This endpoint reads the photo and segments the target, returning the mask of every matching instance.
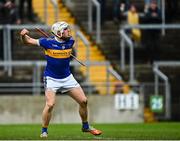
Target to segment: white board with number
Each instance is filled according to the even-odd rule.
[[[134,110],[139,108],[139,95],[135,93],[130,93],[128,94],[116,94],[115,97],[115,109],[122,110]]]

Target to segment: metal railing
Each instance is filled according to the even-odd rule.
[[[163,81],[164,79],[165,87],[165,97],[166,95],[165,102],[165,110],[166,118],[170,119],[171,117],[171,110],[170,105],[171,107],[171,101],[170,86],[168,77],[160,70],[160,67],[173,67],[180,66],[180,62],[178,61],[158,61],[154,63],[153,70],[155,74],[155,94],[158,95],[159,93],[159,79],[160,77]]]
[[[108,79],[107,84],[107,93],[110,94],[110,89],[111,83],[110,78],[110,74],[114,76],[117,80],[122,80],[122,78],[113,68],[109,67],[108,66],[106,72],[107,70],[107,81]]]
[[[13,74],[12,67],[20,65],[23,65],[23,63],[27,65],[32,65],[33,63],[34,72],[38,72],[39,73],[39,70],[40,66],[43,66],[41,61],[37,61],[40,63],[36,63],[34,62],[28,63],[21,61],[20,62],[22,63],[19,63],[19,61],[13,61],[12,56],[12,47],[11,40],[13,40],[9,37],[11,37],[11,31],[14,30],[19,30],[25,28],[32,30],[33,30],[37,27],[42,29],[45,30],[49,30],[50,28],[50,27],[46,25],[42,25],[36,24],[38,25],[5,25],[1,26],[1,28],[5,34],[4,38],[4,62],[0,64],[5,68],[5,73],[6,71],[8,72],[8,76],[11,77]],[[83,43],[86,47],[86,59],[85,63],[87,67],[86,68],[86,81],[87,83],[83,85],[89,84],[87,85],[89,85],[90,67],[93,65],[99,66],[103,66],[103,65],[107,67],[107,71],[108,73],[112,73],[116,74],[112,71],[113,70],[109,71],[110,63],[108,62],[90,62],[90,44],[89,42],[83,34],[76,26],[71,27],[74,29],[76,35],[76,39],[79,38]],[[33,85],[38,86],[40,81],[39,78],[40,74],[37,75],[39,76],[37,76],[33,75],[33,81],[34,79]],[[104,85],[110,86],[109,85],[109,77],[107,77],[107,81],[105,82],[100,82]],[[33,93],[37,92],[40,90],[35,87],[32,89],[35,89]],[[107,94],[110,91],[108,87],[107,88]],[[38,67],[34,67],[37,65],[38,65]],[[97,83],[95,82],[90,82],[93,83]],[[78,65],[76,64],[75,64],[76,66]],[[78,40],[77,43],[78,45]],[[74,65],[74,60],[73,63]],[[38,83],[35,83],[36,82]]]
[[[54,8],[54,13],[55,17],[54,15],[55,19],[55,22],[57,22],[59,18],[59,14],[58,1],[56,0],[51,0],[51,2]]]
[[[33,24],[35,25],[5,25],[1,26],[3,27],[3,43],[4,61],[11,61],[12,59],[12,47],[11,42],[12,44],[11,33],[12,35],[11,31],[14,30],[19,30],[25,28],[33,30],[34,29],[37,27],[39,27],[43,29],[49,29],[49,27],[45,25]],[[7,67],[6,65],[5,70],[9,71],[8,72],[8,75],[11,76],[12,74],[12,67],[10,66]]]
[[[130,76],[129,82],[132,83],[136,82],[135,81],[134,74],[134,46],[132,41],[127,35],[124,30],[121,30],[120,33],[121,37],[123,37],[120,44],[121,44],[121,69],[124,70],[125,70],[125,41],[128,45],[130,50],[130,57],[129,55],[130,59],[130,69],[129,74],[130,72],[129,76]]]
[[[78,47],[78,38],[80,38],[83,42],[86,48],[86,62],[89,62],[90,60],[90,44],[88,40],[86,38],[81,31],[77,30],[76,33],[77,49]],[[89,75],[90,69],[89,71],[89,66],[87,66],[86,77],[87,81],[89,81]],[[77,51],[78,53],[78,50]]]
[[[59,10],[57,0],[51,0],[50,2],[52,3],[54,10],[54,18],[55,16],[54,22],[57,22],[59,18]],[[44,0],[44,21],[47,25],[48,23],[48,1],[50,0]]]
[[[160,78],[164,81],[165,85],[165,117],[168,119],[170,119],[171,115],[170,104],[170,99],[171,101],[170,96],[170,86],[168,78],[165,74],[161,72],[157,66],[156,65],[153,69],[153,70],[155,74],[155,95],[159,95],[159,78]]]
[[[130,58],[130,62],[129,66],[130,65],[129,69],[130,73],[130,77],[129,82],[132,83],[136,82],[134,73],[135,75],[134,64],[134,47],[132,39],[126,34],[126,30],[129,29],[137,28],[140,29],[150,29],[148,30],[157,29],[180,29],[180,24],[163,24],[165,25],[161,24],[144,24],[146,25],[140,24],[142,25],[126,25],[122,27],[119,31],[120,37],[121,39],[120,44],[121,50],[120,57],[121,55],[120,66],[121,68],[119,69],[125,70],[125,61],[126,63],[125,56],[125,47],[126,43],[128,48],[129,46],[130,52],[129,54]]]
[[[101,7],[100,3],[96,0],[88,0],[88,30],[91,34],[93,30],[93,3],[96,7],[96,42],[99,43],[101,42]]]
[[[33,89],[32,91],[34,95],[37,94],[41,93],[40,92],[40,88],[41,84],[40,85],[41,79],[40,81],[41,77],[40,68],[41,66],[45,66],[46,64],[46,62],[44,61],[1,61],[0,64],[0,66],[9,67],[12,69],[12,67],[17,66],[21,66],[25,67],[29,66],[33,68],[32,83]],[[11,83],[8,83],[8,86],[12,86]],[[17,86],[17,82],[16,85],[14,86]],[[21,84],[24,85],[24,83]],[[12,71],[11,74],[12,76]],[[2,84],[1,86],[3,86]]]
[[[14,30],[20,30],[24,28],[31,29],[29,30],[34,30],[36,28],[40,28],[44,30],[50,30],[50,27],[46,25],[35,24],[33,25],[4,25],[0,27],[3,29],[3,43],[4,57],[4,61],[11,61],[12,59],[12,49],[11,40],[12,42],[11,35],[12,34],[11,31]],[[77,27],[73,26],[72,27],[76,34],[76,38],[80,38],[82,42],[83,42],[86,47],[86,62],[88,62],[90,57],[90,44],[89,42],[83,34]],[[12,70],[11,66],[5,66],[5,70],[9,71],[8,72],[8,75],[11,76],[12,74]],[[89,72],[89,67],[87,72],[88,74]],[[88,77],[87,78],[88,80]]]
[[[33,70],[31,76],[32,74],[32,83],[30,82],[22,83],[10,83],[12,82],[4,83],[0,83],[0,92],[11,92],[13,91],[14,92],[18,91],[25,92],[23,93],[32,91],[32,94],[35,95],[39,95],[41,92],[41,88],[43,85],[43,83],[41,81],[42,73],[42,69],[40,69],[46,65],[46,61],[0,61],[0,66],[7,67],[12,67],[10,68],[17,67],[23,67],[22,70],[24,70],[28,69],[28,67]],[[107,74],[106,81],[102,82],[95,82],[87,81],[81,85],[84,86],[88,86],[88,94],[91,94],[92,90],[91,85],[94,84],[98,86],[104,86],[106,90],[107,94],[110,94],[110,86],[111,88],[110,81],[110,74],[111,74],[115,75],[118,79],[122,79],[121,78],[115,71],[110,68],[111,67],[109,62],[89,62],[86,64],[88,67],[97,66],[106,66],[106,72]],[[70,65],[76,67],[80,67],[80,65],[78,62],[72,61],[71,61]],[[13,87],[14,88],[12,90],[11,88]],[[24,88],[24,87],[28,87],[29,88]],[[89,73],[88,75],[90,75]]]
[[[161,6],[162,20],[162,25],[165,25],[166,21],[165,10],[165,0],[161,0]],[[165,35],[165,29],[162,29],[162,35]]]

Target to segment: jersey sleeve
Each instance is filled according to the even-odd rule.
[[[49,45],[49,43],[48,38],[41,38],[37,41],[39,41],[39,46],[44,47],[42,48],[47,49]]]

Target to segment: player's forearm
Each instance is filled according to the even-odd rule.
[[[26,34],[22,36],[22,39],[25,44],[27,44],[38,45],[37,41],[38,43],[37,39],[32,38]]]

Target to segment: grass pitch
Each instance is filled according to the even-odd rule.
[[[93,126],[103,131],[103,134],[99,136],[94,136],[88,133],[82,133],[80,129],[81,129],[81,125],[79,124],[53,124],[49,126],[49,135],[47,140],[180,140],[180,123],[153,123],[149,124],[97,124]],[[33,124],[34,125],[29,124],[25,125],[26,124],[23,124],[19,125],[0,125],[0,140],[42,140],[39,136],[41,131],[41,125]]]

